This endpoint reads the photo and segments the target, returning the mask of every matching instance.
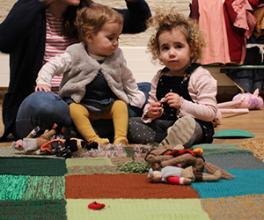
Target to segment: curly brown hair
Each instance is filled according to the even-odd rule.
[[[88,33],[89,34],[95,34],[99,32],[105,24],[110,22],[119,23],[122,27],[123,25],[123,18],[118,12],[107,6],[96,3],[94,3],[87,7],[81,9],[77,12],[77,16],[75,22],[80,40],[85,42]]]
[[[160,34],[167,31],[171,31],[172,29],[177,28],[183,33],[191,49],[192,54],[191,61],[196,63],[201,57],[202,52],[202,48],[205,46],[205,42],[196,24],[190,19],[181,14],[179,14],[175,8],[172,8],[168,10],[161,9],[156,12],[155,16],[151,17],[148,21],[148,26],[155,28],[155,31],[150,38],[148,45],[148,50],[152,55],[153,62],[159,58],[160,49],[159,40]]]

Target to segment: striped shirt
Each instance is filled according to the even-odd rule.
[[[66,48],[73,43],[77,42],[76,41],[75,39],[72,39],[63,35],[63,20],[62,18],[58,18],[53,15],[47,10],[46,11],[46,41],[44,59],[43,64],[44,64],[49,61],[49,59],[57,55],[60,55],[65,52]],[[58,76],[54,76],[52,80],[51,85],[53,91],[58,91],[59,86],[62,79],[62,75]]]

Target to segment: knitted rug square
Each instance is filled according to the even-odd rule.
[[[224,169],[264,169],[264,163],[260,160],[253,156],[253,154],[249,152],[240,152],[236,153],[232,152],[232,153],[219,154],[215,154],[205,155],[204,157],[206,162],[210,162]]]
[[[37,201],[32,200],[28,201],[0,201],[0,219],[3,220],[23,220],[21,219],[30,220],[42,219],[51,220],[62,220],[67,219],[66,212],[66,201],[64,200],[45,200]]]
[[[17,150],[13,147],[11,146],[0,146],[0,157],[20,157],[37,158],[58,158],[54,155],[47,155],[27,154],[23,151]]]
[[[64,176],[31,176],[28,180],[27,188],[24,194],[22,199],[29,200],[59,200],[64,199],[65,189],[65,180]]]
[[[17,157],[0,157],[0,174],[24,175],[43,176],[57,176],[64,175],[66,172],[66,167],[65,160],[60,158],[39,158]]]
[[[264,139],[260,138],[255,138],[253,139],[247,140],[241,143],[241,147],[242,147],[251,151],[255,156],[255,157],[259,158],[263,163],[264,161]]]
[[[132,144],[128,146],[116,145],[112,144],[108,144],[108,145],[101,146],[100,145],[98,149],[94,149],[87,151],[85,150],[81,150],[75,153],[74,152],[74,157],[91,157],[89,158],[94,157],[94,158],[98,157],[117,158],[121,158],[126,161],[132,161],[130,160],[137,161],[143,161],[146,154],[153,146],[149,145],[136,144]]]
[[[50,176],[52,177],[44,176],[24,176],[18,175],[20,176],[10,175],[0,175],[0,186],[5,186],[0,188],[0,200],[50,200],[63,199],[65,191],[65,182],[63,176]]]
[[[201,201],[203,209],[207,212],[210,218],[211,219],[220,220],[243,219],[247,220],[256,219],[264,219],[264,195],[248,195],[244,196],[230,197],[225,198],[211,199],[202,199]]]
[[[250,152],[247,149],[243,148],[242,149],[239,145],[233,144],[198,144],[191,147],[194,149],[198,148],[198,147],[203,149],[204,155],[218,154],[229,153],[236,152],[234,153],[243,152]]]
[[[72,158],[66,159],[67,174],[71,175],[76,174],[85,174],[104,173],[114,173],[118,172],[117,169],[118,168],[114,165],[113,164],[109,158],[104,157],[98,158]]]
[[[87,208],[88,204],[96,200],[83,199],[67,199],[67,204],[66,206],[68,219],[78,219],[101,220],[145,220],[173,220],[177,219],[188,220],[205,220],[209,219],[207,213],[202,209],[201,204],[199,199],[101,199],[95,201],[106,205],[104,209],[98,210],[92,210]]]
[[[264,194],[264,189],[263,185],[264,181],[264,170],[245,170],[234,169],[230,170],[227,170],[235,176],[235,178],[231,180],[222,180],[215,182],[197,182],[192,184],[192,186],[199,194],[201,198],[215,198],[224,197],[237,196],[253,194]]]
[[[27,188],[27,187],[29,176],[24,176],[6,175],[0,175],[0,200],[21,200]]]
[[[147,180],[146,175],[134,174],[96,174],[92,175],[66,175],[66,190],[65,194],[66,198],[149,198],[198,198],[198,193],[189,186],[161,184],[163,183],[150,184]]]

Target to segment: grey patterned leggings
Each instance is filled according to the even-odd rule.
[[[172,126],[175,122],[176,121],[173,121],[157,119],[152,122],[147,124],[142,122],[141,118],[137,117],[131,117],[133,118],[129,118],[128,129],[128,139],[130,143],[143,144],[153,144],[162,142],[163,139],[166,138],[167,134],[167,129]],[[183,144],[186,146],[191,146],[194,144],[201,143],[204,139],[204,135],[203,130],[200,124],[196,121],[196,125],[195,128],[186,143]],[[185,130],[184,126],[182,129]]]

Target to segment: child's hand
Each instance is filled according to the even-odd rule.
[[[147,117],[154,119],[157,118],[161,117],[162,113],[163,115],[163,111],[162,104],[159,102],[155,102],[151,104],[149,108],[147,113]]]
[[[179,109],[181,106],[181,97],[176,93],[170,92],[166,94],[165,97],[167,104],[172,108]]]
[[[45,84],[37,84],[35,88],[35,91],[39,91],[50,92],[51,91],[51,87]]]

